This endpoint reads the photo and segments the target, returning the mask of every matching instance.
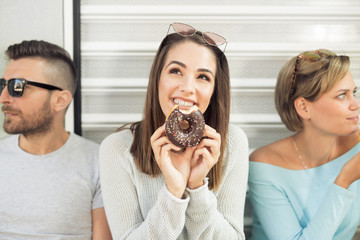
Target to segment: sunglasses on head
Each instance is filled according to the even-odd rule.
[[[300,61],[303,60],[314,62],[318,61],[324,57],[329,56],[335,56],[337,55],[333,52],[325,49],[321,49],[317,50],[304,52],[299,54],[296,59],[293,73],[292,77],[292,81],[290,95],[291,97],[295,92],[296,75],[300,65]]]
[[[227,45],[227,40],[223,37],[215,33],[209,32],[202,32],[197,30],[193,27],[183,23],[175,22],[171,24],[170,24],[167,35],[169,34],[170,26],[174,29],[176,33],[184,37],[187,37],[192,36],[198,32],[200,32],[204,41],[208,44],[214,46],[220,46],[224,44],[226,44],[224,49],[223,51],[224,53]]]
[[[35,82],[23,79],[17,78],[6,80],[2,78],[0,80],[0,96],[1,94],[6,85],[8,90],[9,95],[16,98],[17,97],[21,97],[23,94],[26,83],[27,84],[49,90],[60,90],[60,91],[64,90],[58,87],[42,83]]]

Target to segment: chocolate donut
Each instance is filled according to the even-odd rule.
[[[200,142],[204,132],[205,125],[205,121],[203,116],[197,106],[193,106],[190,110],[186,111],[180,109],[178,105],[175,105],[170,113],[166,119],[165,130],[167,136],[170,141],[175,145],[179,147],[191,147],[195,146]]]

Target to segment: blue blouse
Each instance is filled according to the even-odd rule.
[[[351,158],[360,151],[360,143],[359,143],[343,155],[336,159],[318,167],[304,170],[291,170],[264,163],[256,162],[250,162],[249,168],[249,197],[253,210],[253,222],[252,239],[257,240],[288,240],[292,239],[325,240],[333,239],[336,240],[343,240],[352,239],[360,221],[360,180],[356,181],[347,189],[342,188],[334,183],[344,164]]]

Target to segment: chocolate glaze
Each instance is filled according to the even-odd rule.
[[[205,122],[204,118],[202,114],[199,110],[194,111],[188,114],[183,114],[177,105],[172,111],[167,118],[165,128],[166,134],[169,140],[175,145],[179,147],[192,147],[197,145],[201,140],[202,134],[203,136],[205,126]],[[184,121],[188,122],[189,127],[184,129]]]

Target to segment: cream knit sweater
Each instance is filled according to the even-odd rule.
[[[245,239],[243,231],[244,208],[248,175],[248,141],[246,136],[240,128],[230,125],[228,137],[228,143],[224,157],[222,182],[217,191],[208,190],[207,179],[203,186],[194,190],[186,188],[186,199],[179,199],[173,196],[167,189],[162,175],[154,178],[141,172],[136,166],[130,153],[130,147],[132,143],[133,137],[129,129],[109,135],[102,143],[100,149],[100,175],[103,199],[106,213],[114,240],[123,239],[162,239],[166,240],[175,239],[214,239],[218,240]]]

